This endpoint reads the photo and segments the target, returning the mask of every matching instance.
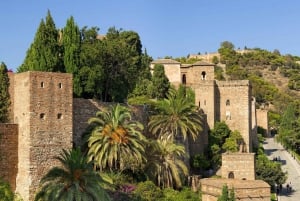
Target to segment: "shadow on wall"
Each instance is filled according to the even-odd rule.
[[[109,102],[103,102],[96,100],[92,99],[74,98],[73,101],[73,145],[74,147],[78,146],[82,146],[84,144],[84,140],[83,137],[87,131],[88,127],[89,127],[88,122],[88,121],[91,117],[95,117],[96,113],[101,110],[114,104],[115,103]],[[147,108],[146,106],[142,105],[127,105],[130,109],[132,112],[132,119],[141,122],[144,126],[146,131],[147,129],[146,125],[148,121]]]

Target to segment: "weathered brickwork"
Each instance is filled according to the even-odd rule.
[[[238,130],[243,137],[244,141],[246,145],[244,151],[248,152],[252,152],[252,138],[251,140],[252,133],[251,104],[251,93],[250,82],[247,80],[240,80],[238,81],[217,81],[217,95],[215,100],[216,104],[217,112],[216,110],[217,121],[224,121],[228,125],[231,130]]]
[[[86,130],[88,126],[88,121],[91,117],[95,117],[96,113],[101,110],[113,104],[111,103],[106,103],[90,99],[75,98],[73,101],[73,133],[73,141],[75,146],[81,145],[84,141],[83,135]],[[203,119],[204,119],[202,127],[203,127],[203,131],[199,135],[199,136],[195,141],[190,138],[188,144],[189,151],[191,156],[196,154],[203,153],[204,149],[208,144],[208,138],[207,134],[208,132],[208,128],[206,124],[206,117],[204,114]],[[144,126],[144,130],[143,134],[147,136],[152,135],[147,132],[148,116],[148,110],[147,106],[141,105],[125,105],[131,110],[132,114],[132,119],[141,122]]]
[[[88,121],[91,117],[95,117],[97,112],[108,106],[108,103],[99,102],[91,99],[74,98],[73,103],[73,141],[75,146],[80,146],[83,142],[83,141],[82,137],[85,131],[88,126]]]
[[[13,98],[14,91],[14,87],[13,87],[9,87],[10,101],[11,103],[10,104],[9,113],[10,111],[9,122],[13,122],[14,114],[13,107],[14,109],[14,96]],[[11,86],[14,84],[14,73],[12,72],[8,72],[8,74],[10,85]]]
[[[195,92],[195,103],[207,116],[207,123],[210,129],[214,128],[214,124],[218,121],[225,121],[231,130],[238,130],[243,137],[245,144],[245,152],[251,152],[252,150],[253,137],[252,122],[252,107],[251,102],[252,98],[250,81],[246,80],[226,81],[216,81],[214,78],[214,72],[215,68],[213,64],[200,61],[193,64],[180,64],[177,62],[169,59],[155,60],[152,64],[161,64],[166,66],[165,71],[167,77],[172,84],[179,85],[178,80],[178,75],[175,71],[171,71],[172,67],[178,72],[178,65],[180,65],[180,83],[191,87]],[[176,79],[175,83],[171,82]]]
[[[257,126],[259,126],[264,129],[265,129],[265,133],[263,133],[265,136],[270,137],[270,134],[268,120],[268,111],[264,109],[257,109],[256,112],[257,122]]]
[[[72,75],[68,74],[58,73],[32,72],[26,72],[24,73],[10,75],[11,81],[13,106],[13,119],[14,123],[18,124],[18,171],[16,179],[16,190],[22,197],[25,201],[32,200],[38,186],[40,180],[51,167],[57,165],[57,161],[53,158],[60,153],[63,148],[68,149],[72,148],[73,104],[72,79]]]
[[[255,180],[255,154],[253,153],[226,153],[222,154],[222,178],[231,178],[243,180]]]
[[[244,180],[230,179],[212,178],[208,178],[206,179],[201,179],[200,181],[201,185],[202,197],[202,201],[217,201],[219,196],[222,194],[222,189],[224,185],[227,185],[229,190],[233,188],[234,190],[236,200],[243,201],[249,201],[247,200],[256,201],[270,201],[270,186],[265,182],[261,180]]]
[[[9,182],[13,191],[14,190],[16,189],[16,177],[18,169],[18,125],[16,124],[0,124],[0,177]]]
[[[11,124],[0,124],[0,133],[3,132],[4,141],[0,143],[0,150],[3,155],[0,167],[1,174],[8,180],[13,188],[23,197],[24,201],[32,201],[41,178],[49,169],[58,164],[54,158],[64,149],[71,149],[72,145],[77,146],[83,143],[82,136],[88,125],[88,119],[95,116],[96,112],[112,104],[91,100],[72,98],[72,75],[63,73],[39,72],[26,72],[17,74],[9,73],[11,102]],[[176,86],[182,83],[192,87],[195,91],[196,104],[204,112],[203,119],[203,130],[196,141],[190,140],[186,143],[190,156],[199,153],[203,153],[204,149],[208,144],[208,130],[214,127],[215,122],[224,120],[232,130],[239,130],[243,136],[246,143],[246,152],[251,152],[251,144],[256,126],[254,120],[256,116],[251,109],[251,87],[249,81],[240,81],[222,82],[214,80],[214,65],[203,62],[184,65],[172,60],[160,60],[152,63],[152,68],[155,63],[162,63],[165,67],[166,74],[171,82]],[[146,131],[148,120],[148,107],[142,106],[129,106],[133,115],[133,119],[139,121],[144,124]],[[224,161],[241,160],[238,158],[228,158]],[[236,164],[236,168],[243,168],[242,165]]]

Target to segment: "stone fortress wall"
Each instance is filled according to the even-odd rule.
[[[152,62],[151,66],[152,70],[155,64],[160,64],[165,66],[165,73],[169,80],[174,82],[175,87],[181,84],[189,86],[195,91],[195,103],[207,116],[207,123],[209,127],[208,129],[212,129],[217,121],[219,122],[223,121],[228,125],[231,130],[238,130],[241,134],[245,142],[245,152],[251,152],[253,140],[252,137],[253,133],[252,126],[252,104],[251,85],[248,80],[220,81],[215,80],[214,75],[215,68],[214,64],[201,61],[199,61],[193,64],[180,64],[179,62],[169,59],[159,59]]]
[[[93,100],[77,99],[73,99],[72,75],[64,73],[38,72],[25,72],[16,74],[9,73],[10,82],[11,108],[10,112],[11,124],[0,124],[1,142],[0,140],[1,168],[0,175],[9,181],[13,189],[20,193],[25,201],[32,200],[40,179],[49,169],[57,164],[57,161],[53,158],[58,155],[62,149],[70,149],[75,145],[79,145],[82,141],[82,134],[88,125],[87,121],[90,117],[95,116],[96,112],[112,103],[103,103]],[[195,104],[204,111],[204,118],[203,131],[195,142],[189,141],[190,155],[198,153],[202,153],[208,142],[208,130],[214,127],[214,122],[224,120],[232,130],[238,129],[242,134],[248,147],[246,151],[251,151],[251,139],[250,135],[251,125],[251,102],[250,85],[248,81],[239,81],[223,82],[214,80],[214,65],[203,62],[199,62],[191,65],[183,65],[178,62],[171,60],[159,60],[152,63],[152,67],[157,63],[161,63],[168,66],[164,69],[170,81],[177,86],[182,83],[192,87],[195,91],[196,95],[196,100]],[[136,106],[131,108],[136,119],[147,126],[147,108],[144,106]]]
[[[54,157],[59,155],[62,149],[67,149],[72,148],[73,112],[73,106],[72,75],[70,74],[43,72],[27,72],[16,74],[9,73],[10,81],[11,111],[11,124],[1,124],[0,131],[7,143],[1,142],[0,153],[9,150],[15,154],[10,153],[4,154],[10,156],[10,158],[6,158],[5,162],[1,161],[1,163],[7,166],[9,174],[8,178],[12,186],[22,197],[25,201],[32,200],[42,176],[52,167],[58,164]],[[1,176],[6,172],[0,172]]]
[[[0,124],[0,175],[4,180],[9,182],[13,191],[16,189],[16,178],[18,170],[18,125],[16,124]]]

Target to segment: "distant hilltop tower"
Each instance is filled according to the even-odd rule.
[[[217,121],[223,121],[228,125],[231,130],[238,130],[243,137],[245,144],[243,151],[246,152],[252,152],[253,131],[252,130],[252,109],[256,109],[251,107],[251,86],[249,80],[219,81],[215,80],[214,73],[216,65],[202,61],[199,61],[193,64],[181,64],[181,63],[171,59],[159,59],[152,62],[150,67],[153,69],[155,64],[160,64],[164,66],[166,76],[173,85],[178,86],[181,84],[191,87],[195,93],[195,103],[207,116],[207,123],[210,129],[212,129]]]

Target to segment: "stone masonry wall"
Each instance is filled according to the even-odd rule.
[[[72,74],[38,72],[24,72],[26,73],[15,74],[14,115],[15,123],[19,123],[19,169],[17,179],[17,192],[19,192],[25,201],[29,201],[33,200],[34,195],[38,187],[40,179],[46,174],[51,167],[58,165],[58,161],[54,157],[59,155],[62,149],[68,149],[72,148],[72,121],[73,97]]]
[[[191,84],[187,85],[190,86],[195,92],[195,105],[196,105],[203,110],[203,111],[207,116],[206,121],[207,119],[208,129],[213,129],[216,119],[216,113],[215,115],[216,108],[215,101],[216,97],[215,94],[216,88],[215,81],[213,80],[203,80],[202,79],[201,84]]]
[[[256,110],[257,126],[259,126],[265,129],[266,133],[263,134],[268,137],[270,136],[269,128],[268,119],[268,111],[263,109],[258,109]]]
[[[10,106],[9,112],[10,112],[9,118],[9,122],[13,122],[14,121],[13,117],[14,119],[14,73],[12,72],[8,72],[9,82],[10,83],[9,87],[10,101],[11,101]]]
[[[261,180],[247,180],[229,179],[212,178],[208,178],[204,179],[200,179],[202,196],[202,201],[217,201],[219,196],[222,194],[222,189],[224,185],[227,185],[229,190],[234,189],[235,196],[236,200],[243,201],[270,201],[270,186],[265,182]]]
[[[16,124],[0,124],[0,173],[0,177],[4,179],[6,181],[8,181],[13,191],[16,189],[16,179],[18,168],[18,125]]]
[[[78,146],[85,142],[83,140],[83,136],[85,132],[88,127],[88,120],[93,117],[95,117],[97,112],[113,104],[114,103],[108,103],[90,99],[75,98],[73,101],[73,130],[74,128],[73,138],[74,146]],[[147,122],[148,116],[147,111],[147,107],[142,105],[134,105],[136,106],[130,105],[126,105],[132,112],[132,119],[138,121],[144,125],[144,129],[146,132],[147,128]],[[143,133],[147,135],[149,134],[145,133]]]
[[[30,145],[30,141],[29,132],[30,132],[29,123],[30,115],[29,117],[30,101],[29,87],[30,83],[29,78],[29,73],[23,73],[19,74],[16,74],[13,84],[12,82],[10,87],[14,87],[14,123],[18,124],[18,145],[19,143],[18,150],[18,172],[16,180],[16,192],[20,193],[24,201],[29,201],[29,187],[31,182],[30,171],[29,173],[30,166],[29,149]]]
[[[225,153],[223,154],[222,155],[222,169],[221,167],[222,178],[229,178],[229,174],[233,172],[234,179],[238,179],[255,180],[255,164],[254,153]]]
[[[216,111],[217,121],[224,121],[229,127],[232,131],[237,130],[240,132],[243,137],[244,141],[246,145],[244,151],[248,152],[252,152],[252,126],[251,121],[252,123],[251,114],[251,88],[249,80],[238,80],[236,81],[217,81],[217,89],[218,89],[215,101],[216,101],[216,107],[220,111]]]

